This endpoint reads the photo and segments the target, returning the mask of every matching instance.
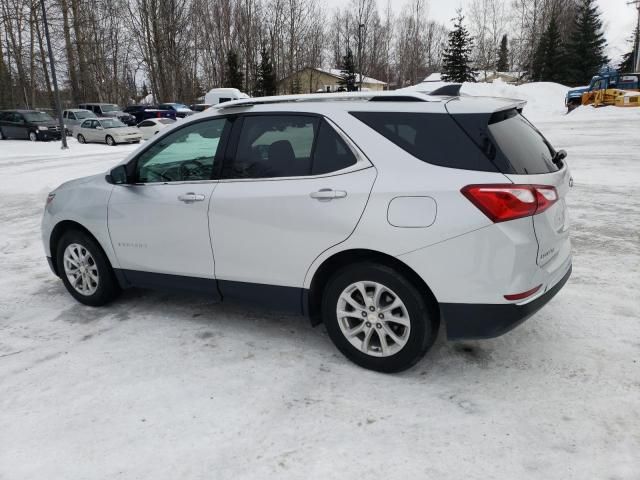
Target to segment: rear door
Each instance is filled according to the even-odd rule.
[[[259,286],[271,285],[301,288],[308,268],[317,256],[327,249],[347,239],[354,230],[365,207],[376,175],[375,169],[328,121],[319,116],[296,114],[257,114],[240,117],[236,122],[232,136],[235,146],[227,154],[220,182],[213,195],[210,211],[211,233],[216,261],[216,277],[223,296],[244,297],[260,292]]]
[[[555,151],[539,131],[521,115],[514,114],[500,117],[499,121],[490,123],[488,129],[498,148],[511,165],[513,173],[505,174],[511,181],[518,184],[525,184],[551,186],[555,188],[558,197],[550,208],[541,213],[535,214],[532,218],[538,244],[537,264],[550,272],[559,268],[568,261],[570,254],[569,225],[566,198],[570,189],[571,177],[567,164],[561,160],[554,162]]]

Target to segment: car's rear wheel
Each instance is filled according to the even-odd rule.
[[[85,138],[82,134],[78,134],[77,137],[78,142],[82,144],[84,144],[86,143],[86,139]]]
[[[365,368],[382,372],[397,372],[410,368],[423,357],[436,338],[438,326],[437,318],[425,297],[410,281],[397,271],[387,266],[373,263],[360,263],[343,268],[334,274],[325,287],[322,303],[322,316],[330,337],[339,350],[353,362]]]
[[[112,146],[114,146],[116,143],[113,137],[109,135],[107,135],[105,139],[107,145]]]
[[[30,133],[29,131],[29,140],[33,142],[35,142],[38,140],[38,136],[36,132],[35,131],[31,131]]]
[[[95,240],[85,233],[77,230],[72,230],[63,234],[57,246],[56,253],[57,270],[70,294],[81,303],[92,306],[101,306],[113,300],[119,293],[120,289],[111,266],[106,256]]]
[[[1,127],[0,129],[0,140],[5,140],[6,138],[3,133]]]

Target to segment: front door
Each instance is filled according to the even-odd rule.
[[[201,121],[187,125],[159,139],[132,161],[130,167],[133,172],[135,184],[115,186],[109,202],[108,223],[112,244],[121,268],[130,282],[137,285],[154,287],[163,286],[201,290],[216,296],[213,253],[209,233],[208,216],[209,202],[217,183],[211,179],[223,133],[227,128],[227,119],[221,118]]]
[[[347,239],[356,226],[363,212],[376,175],[375,169],[322,117],[308,115],[247,115],[236,120],[232,137],[237,139],[237,148],[227,154],[220,182],[213,195],[209,216],[216,263],[216,276],[222,295],[233,297],[270,296],[274,286],[302,288],[307,270],[317,256],[327,249]],[[296,293],[290,291],[289,299],[296,301]]]

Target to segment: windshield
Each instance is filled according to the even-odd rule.
[[[96,116],[93,112],[89,111],[77,111],[72,113],[76,114],[75,115],[77,119],[96,118]]]
[[[493,117],[499,117],[497,122],[490,122],[488,129],[496,144],[513,168],[515,174],[542,174],[554,172],[560,169],[554,162],[554,152],[551,146],[539,131],[533,127],[525,117],[513,111],[514,112],[500,112]]]
[[[24,113],[24,118],[25,116],[26,121],[33,122],[54,122],[53,118],[44,112],[30,112],[28,113]]]
[[[102,105],[101,108],[103,112],[110,112],[119,111],[120,109],[117,105],[113,104],[104,104],[106,105]]]
[[[160,123],[168,125],[171,124],[175,123],[176,121],[172,119],[167,118],[163,118],[158,120],[159,122]]]
[[[103,119],[105,120],[101,120],[101,124],[105,129],[116,128],[125,127],[125,124],[116,119]]]
[[[183,109],[190,110],[188,109],[190,108],[183,104],[177,104],[177,103],[173,105],[177,109]]]

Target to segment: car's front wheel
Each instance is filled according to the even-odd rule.
[[[73,230],[64,233],[57,246],[56,253],[57,270],[70,294],[81,303],[92,306],[101,306],[113,300],[120,293],[120,288],[108,259],[96,241],[84,232]]]
[[[29,140],[33,142],[36,142],[38,140],[38,136],[36,132],[35,131],[31,131],[29,134]]]
[[[410,368],[423,357],[436,338],[438,327],[437,317],[424,295],[406,278],[399,272],[387,266],[373,263],[360,263],[343,268],[334,274],[325,287],[322,304],[322,316],[330,338],[341,352],[355,363],[365,368],[382,372],[397,372]]]

